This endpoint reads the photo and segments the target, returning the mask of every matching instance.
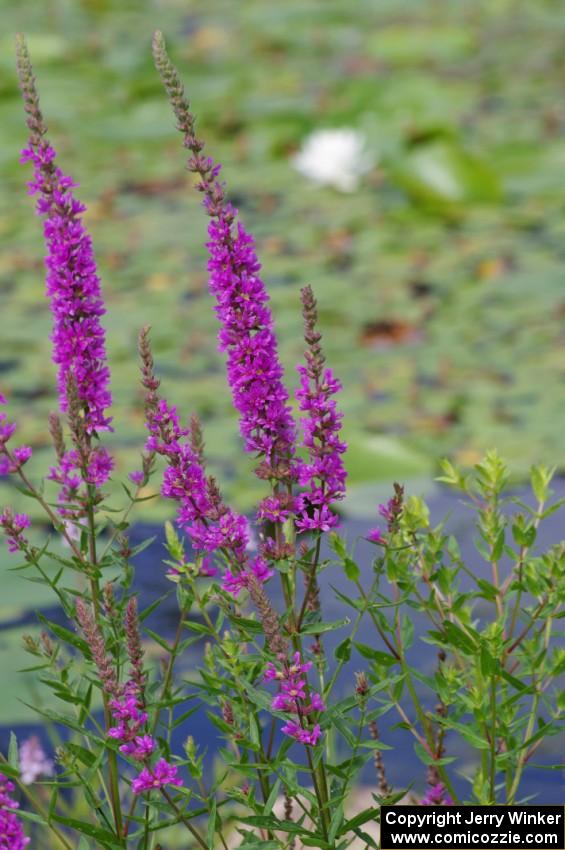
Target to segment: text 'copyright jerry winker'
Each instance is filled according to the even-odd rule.
[[[409,848],[428,848],[454,850],[491,850],[498,847],[513,848],[537,848],[541,850],[565,850],[564,808],[560,806],[432,806],[428,807],[412,806],[381,806],[381,850],[405,850]]]

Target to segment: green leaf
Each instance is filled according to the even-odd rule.
[[[359,580],[361,573],[360,569],[355,561],[347,555],[345,555],[343,561],[344,570],[347,577],[350,581],[356,582]]]
[[[446,620],[443,624],[443,628],[450,643],[457,649],[468,655],[473,655],[477,648],[476,641],[469,635],[468,631],[464,631],[458,626],[450,621]]]
[[[350,618],[343,618],[343,619],[325,623],[322,622],[318,623],[308,624],[301,629],[301,634],[316,634],[314,635],[337,630],[351,623]]]
[[[348,637],[339,644],[334,651],[334,655],[337,661],[341,661],[345,663],[350,660],[351,654],[351,647],[352,643],[351,638]]]

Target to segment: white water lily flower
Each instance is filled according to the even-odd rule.
[[[293,165],[305,177],[319,184],[332,186],[340,191],[351,192],[358,187],[361,177],[373,168],[375,158],[367,148],[367,140],[362,133],[352,128],[316,130],[306,138],[301,149],[293,158]]]

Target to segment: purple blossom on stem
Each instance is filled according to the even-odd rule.
[[[302,382],[297,394],[301,411],[305,414],[301,420],[303,435],[302,445],[308,451],[308,461],[298,461],[298,478],[300,485],[307,489],[297,497],[297,530],[327,531],[339,524],[339,517],[330,509],[334,503],[344,498],[345,492],[346,473],[342,458],[348,445],[340,439],[342,414],[337,411],[336,403],[332,397],[341,390],[341,385],[329,368],[324,368],[325,359],[320,345],[321,335],[316,329],[317,313],[316,301],[309,285],[301,290],[306,341],[309,346],[305,354],[307,365],[297,366]]]
[[[17,46],[17,66],[29,133],[28,145],[22,152],[21,161],[33,163],[34,175],[28,185],[30,195],[37,195],[36,212],[43,220],[43,229],[46,246],[46,293],[49,298],[53,320],[53,360],[57,368],[57,382],[60,410],[68,415],[75,450],[65,455],[58,450],[59,467],[52,470],[50,477],[62,485],[59,500],[63,505],[61,515],[67,519],[78,519],[83,513],[81,504],[74,513],[66,506],[72,493],[79,502],[93,502],[91,490],[100,488],[107,480],[114,464],[106,450],[92,447],[92,438],[102,431],[111,430],[111,419],[107,412],[111,404],[109,385],[110,375],[106,360],[105,335],[101,320],[105,312],[91,239],[82,220],[86,207],[74,197],[72,190],[78,185],[55,164],[56,154],[46,138],[47,130],[40,107],[31,63],[25,42],[19,38]],[[87,492],[81,493],[77,490],[73,468],[80,474]]]
[[[149,432],[146,449],[165,458],[167,465],[163,478],[162,495],[179,503],[177,522],[187,532],[195,549],[207,557],[218,550],[229,557],[230,566],[224,577],[224,589],[236,596],[243,587],[248,587],[251,577],[263,583],[273,574],[265,560],[259,557],[250,562],[248,552],[250,540],[248,520],[225,505],[214,480],[206,476],[202,458],[201,437],[195,440],[195,427],[182,428],[176,409],[158,396],[157,389],[159,384],[154,375],[148,335],[149,329],[144,327],[140,335],[139,348],[142,361],[142,382],[147,392],[145,401],[146,413],[146,426]],[[206,575],[212,575],[213,566],[206,557],[201,572]]]
[[[274,575],[274,571],[270,568],[264,559],[260,557],[255,557],[249,566],[234,574],[227,568],[222,581],[222,589],[236,597],[243,588],[248,588],[250,581],[253,575],[261,584],[265,582]]]
[[[19,446],[10,451],[8,444],[16,430],[16,424],[8,421],[6,413],[0,410],[0,476],[7,475],[16,472],[29,460],[32,455],[32,449],[28,446]],[[4,395],[0,392],[0,405],[6,405],[7,401]]]
[[[368,533],[367,538],[370,542],[378,544],[385,544],[386,540],[380,528],[376,527],[371,529]]]
[[[217,301],[216,313],[222,326],[219,335],[219,349],[227,354],[227,369],[234,405],[240,416],[240,428],[246,450],[263,459],[257,471],[260,477],[291,483],[293,476],[295,430],[288,402],[288,394],[282,381],[283,370],[279,360],[272,316],[268,304],[269,299],[260,274],[260,268],[252,238],[237,219],[237,212],[226,199],[224,188],[218,177],[221,167],[202,153],[205,144],[195,136],[194,118],[177,72],[167,56],[162,34],[156,32],[153,43],[154,58],[178,121],[178,127],[191,154],[186,167],[200,178],[196,188],[204,194],[204,206],[211,220],[208,231],[210,288]]]
[[[233,221],[237,213],[227,202],[215,207],[212,201],[216,181],[206,187],[205,207],[213,217],[208,230],[210,239],[207,245],[210,255],[208,266],[210,277],[210,288],[217,301],[216,312],[222,327],[219,333],[219,350],[227,354],[227,373],[235,408],[240,413],[240,428],[246,450],[264,458],[266,463],[261,474],[276,478],[289,475],[289,463],[294,451],[295,431],[288,402],[288,394],[282,382],[283,370],[278,358],[273,320],[267,304],[269,299],[264,285],[259,275],[260,265],[255,254],[252,238],[239,221],[234,231]]]
[[[83,406],[84,422],[87,433],[110,429],[110,420],[106,412],[110,406],[109,371],[106,363],[105,334],[100,319],[105,313],[91,240],[81,219],[86,208],[71,192],[77,185],[55,165],[56,153],[45,137],[46,127],[40,107],[30,60],[25,43],[18,41],[18,71],[30,133],[28,145],[22,152],[21,161],[33,163],[34,175],[29,184],[29,194],[38,196],[35,210],[44,220],[44,235],[47,247],[45,263],[47,270],[47,294],[50,299],[53,318],[53,359],[58,368],[58,384],[60,407],[64,413],[68,409],[67,387],[69,374],[73,375],[79,398]]]
[[[279,692],[272,698],[271,709],[293,715],[281,729],[284,734],[294,738],[301,743],[313,746],[318,742],[322,735],[319,724],[310,720],[310,716],[325,711],[325,705],[320,695],[309,691],[306,675],[313,662],[302,662],[300,652],[295,652],[291,661],[284,661],[282,665],[276,666],[271,661],[267,666],[264,677],[268,681],[276,681],[279,686]]]
[[[132,782],[132,790],[134,794],[139,794],[153,790],[162,788],[167,785],[174,785],[178,786],[183,784],[182,780],[178,775],[178,769],[176,765],[172,765],[162,758],[152,767],[146,766],[141,772]]]
[[[144,764],[143,769],[132,782],[133,793],[138,794],[169,785],[179,785],[183,782],[177,775],[177,767],[170,764],[161,757],[152,768],[148,762],[157,748],[157,744],[153,736],[147,733],[146,728],[148,717],[143,705],[139,685],[131,679],[125,687],[121,695],[110,702],[110,709],[116,725],[107,730],[109,737],[120,742],[119,750],[124,755]]]
[[[29,844],[30,840],[25,835],[21,824],[15,813],[19,805],[11,796],[14,790],[14,784],[5,777],[4,775],[0,774],[0,850],[23,850]]]
[[[54,165],[55,151],[47,142],[30,140],[30,146],[22,151],[22,162],[32,161],[35,169],[34,178],[29,184],[30,194],[39,194],[36,208],[37,214],[44,217],[44,234],[48,252],[45,262],[47,269],[47,294],[50,299],[53,318],[53,359],[58,368],[57,385],[61,412],[68,410],[67,381],[70,372],[76,381],[78,396],[84,406],[85,427],[88,433],[109,430],[111,421],[106,412],[112,403],[109,388],[109,370],[106,364],[105,333],[100,321],[105,312],[90,238],[80,218],[87,208],[74,198],[71,189],[77,186]]]
[[[454,805],[453,801],[442,782],[440,782],[429,787],[424,797],[420,800],[420,805],[427,806],[445,805],[448,806]]]
[[[26,528],[30,527],[31,523],[30,517],[24,513],[15,514],[7,507],[0,515],[0,527],[7,538],[8,550],[13,553],[27,548],[28,542],[23,533]]]

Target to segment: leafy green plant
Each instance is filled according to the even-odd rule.
[[[30,137],[23,157],[35,167],[31,185],[44,226],[60,413],[48,421],[57,462],[38,484],[28,473],[31,448],[14,444],[15,426],[0,413],[0,468],[43,513],[52,531],[40,545],[28,540],[29,516],[4,509],[0,524],[23,575],[48,590],[59,605],[66,625],[42,617],[42,634],[24,638],[32,671],[57,704],[39,699],[34,708],[44,721],[63,731],[54,774],[34,782],[15,736],[1,763],[0,823],[14,834],[10,850],[27,844],[11,798],[17,785],[28,803],[19,813],[32,829],[36,846],[154,850],[163,845],[273,850],[301,846],[345,850],[355,837],[376,849],[379,806],[405,798],[412,783],[393,789],[386,778],[386,731],[392,722],[412,738],[429,786],[420,804],[517,802],[522,780],[542,742],[562,729],[564,652],[556,645],[565,584],[564,544],[539,552],[535,545],[541,523],[562,505],[550,500],[551,471],[542,466],[532,469],[533,506],[508,496],[509,469],[493,450],[467,474],[446,461],[441,481],[461,493],[477,516],[477,562],[468,563],[443,525],[431,527],[427,505],[395,483],[393,495],[378,508],[382,523],[366,532],[374,554],[368,583],[351,544],[337,533],[346,479],[342,418],[335,400],[342,387],[325,364],[315,298],[309,286],[301,290],[306,346],[297,393],[298,423],[283,380],[272,319],[253,244],[219,179],[220,168],[206,153],[181,82],[157,32],[154,53],[209,219],[209,271],[233,404],[239,414],[242,439],[264,492],[252,524],[226,503],[215,478],[206,472],[203,432],[197,417],[185,425],[163,395],[155,368],[148,326],[140,330],[139,349],[147,435],[139,470],[131,472],[120,507],[104,493],[115,464],[103,438],[111,428],[109,378],[102,321],[104,307],[93,252],[73,183],[59,168],[48,140],[25,41],[18,40],[18,65]],[[171,641],[148,625],[161,599],[140,612],[132,587],[135,557],[147,544],[131,547],[127,532],[160,462],[164,467],[161,495],[177,505],[177,527],[166,524],[167,570],[179,606],[176,631]],[[188,735],[181,753],[174,743],[198,712],[205,712],[222,740],[215,771],[205,770],[205,742]],[[334,591],[349,613],[328,621],[320,604],[319,587],[334,576],[349,582],[350,592]],[[372,804],[351,814],[346,805],[372,761],[378,778]],[[202,648],[202,660],[185,680],[181,661]],[[375,641],[359,641],[360,626],[369,621]],[[433,673],[422,667],[423,653],[438,659]],[[476,756],[471,766],[461,770],[462,752]],[[415,619],[427,623],[423,635],[415,639]],[[277,607],[272,589],[278,582],[284,605]],[[341,638],[330,658],[327,636]],[[361,669],[353,679],[349,664],[354,658]]]

